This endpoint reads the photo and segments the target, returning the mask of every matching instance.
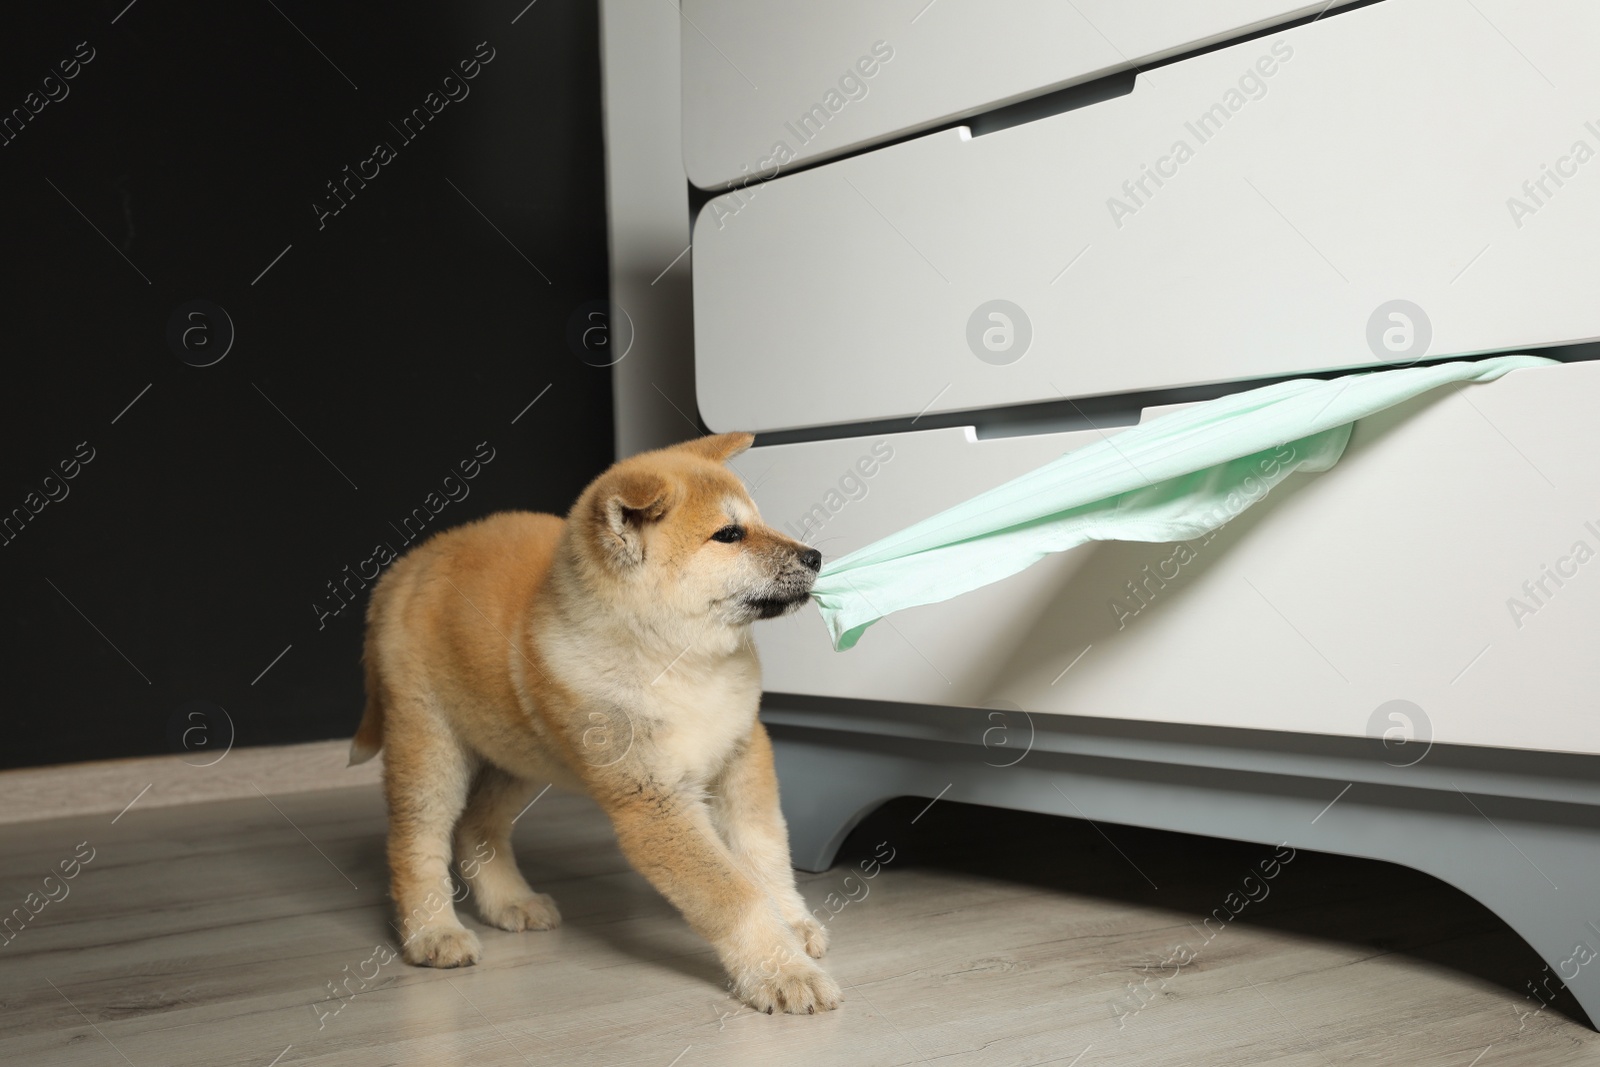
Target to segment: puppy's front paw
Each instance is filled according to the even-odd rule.
[[[825,953],[829,943],[829,936],[826,928],[808,913],[792,924],[792,928],[804,945],[806,953],[815,960],[821,958]]]
[[[500,929],[514,932],[526,930],[547,930],[558,926],[562,920],[555,902],[548,894],[534,893],[527,896],[492,905],[485,903],[479,909],[483,921]]]
[[[833,979],[808,958],[798,957],[784,962],[773,975],[770,969],[746,973],[736,979],[735,987],[741,998],[757,1010],[772,1014],[775,1010],[795,1014],[808,1014],[835,1009],[844,1000],[838,986]]]
[[[417,931],[403,946],[403,956],[408,963],[418,966],[453,968],[475,964],[481,957],[481,946],[476,934],[457,924],[425,927]]]

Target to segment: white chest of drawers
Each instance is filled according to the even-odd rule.
[[[1600,337],[1600,76],[1588,53],[1600,34],[1600,8],[1570,0],[1384,0],[1343,10],[1275,2],[734,5],[730,0],[685,0],[680,24],[683,173],[709,194],[693,232],[694,390],[707,427],[763,434],[738,464],[767,520],[835,557],[1123,425],[1151,406],[1288,375],[1588,343]],[[1477,897],[1522,934],[1598,1019],[1600,967],[1577,965],[1600,920],[1599,564],[1600,479],[1594,467],[1600,364],[1568,346],[1568,364],[1421,399],[1360,424],[1339,467],[1289,483],[1179,562],[1178,546],[1090,545],[962,598],[894,615],[841,655],[810,610],[758,630],[767,690],[762,718],[773,735],[797,865],[820,870],[864,812],[899,794],[953,799],[1380,858],[1426,870]],[[623,362],[618,381],[661,407],[666,366]],[[680,245],[666,251],[628,292],[658,295]],[[881,40],[893,56],[857,67]]]

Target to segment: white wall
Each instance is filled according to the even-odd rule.
[[[616,454],[619,458],[700,434],[693,377],[693,337],[688,188],[682,160],[679,19],[672,4],[651,0],[601,0],[601,42],[613,339],[621,341],[620,311],[631,319],[633,344],[613,370]]]

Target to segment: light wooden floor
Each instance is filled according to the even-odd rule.
[[[227,801],[0,826],[0,914],[20,905],[85,840],[95,859],[0,952],[0,1063],[26,1065],[520,1065],[1034,1065],[1378,1065],[1493,1067],[1600,1063],[1600,1040],[1566,1002],[1536,1013],[1522,986],[1542,974],[1539,960],[1487,912],[1437,881],[1388,865],[1302,853],[1209,944],[1200,925],[1269,849],[1160,833],[1086,823],[938,803],[913,823],[926,801],[900,800],[867,820],[846,849],[851,866],[886,841],[895,858],[868,882],[843,883],[847,868],[802,878],[807,900],[819,907],[830,892],[858,897],[831,920],[835,946],[826,961],[847,992],[842,1010],[813,1018],[757,1015],[724,997],[714,956],[619,857],[603,819],[585,800],[548,793],[517,823],[523,867],[536,887],[556,895],[568,923],[557,932],[514,934],[482,929],[485,963],[457,972],[383,965],[360,996],[330,1000],[328,985],[373,969],[373,947],[393,940],[385,904],[381,796],[373,786]],[[1199,954],[1182,968],[1160,965],[1180,940]],[[1128,985],[1148,988],[1136,1013]],[[1119,1022],[1109,1005],[1120,998],[1130,1013]]]

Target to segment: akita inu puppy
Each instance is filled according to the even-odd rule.
[[[396,561],[372,592],[364,653],[367,704],[350,752],[353,764],[384,750],[391,885],[408,963],[441,968],[472,964],[480,958],[480,939],[459,922],[452,904],[451,858],[477,870],[472,880],[482,921],[505,930],[549,929],[561,921],[553,899],[530,888],[511,858],[511,823],[544,783],[584,791],[609,815],[624,855],[716,949],[739,997],[760,1011],[810,1012],[837,1007],[839,987],[816,963],[828,939],[796,890],[767,735],[756,716],[762,687],[750,624],[790,612],[805,602],[821,564],[819,552],[768,527],[726,461],[751,446],[752,435],[728,432],[622,460],[587,486],[565,520],[545,513],[500,513],[435,536]]]

